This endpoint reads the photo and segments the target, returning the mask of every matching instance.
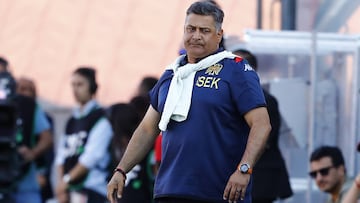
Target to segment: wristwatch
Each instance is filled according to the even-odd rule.
[[[238,169],[242,174],[252,174],[252,169],[248,163],[243,163],[245,164],[241,164]]]
[[[70,180],[71,182],[71,178],[70,174],[65,174],[63,177],[63,182],[67,184],[69,184]]]

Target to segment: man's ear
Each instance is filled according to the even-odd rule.
[[[338,169],[344,174],[342,175],[346,175],[346,171],[345,173],[346,169],[344,165],[340,165]]]
[[[217,32],[218,39],[218,43],[220,43],[223,36],[223,29],[221,29],[221,30]]]

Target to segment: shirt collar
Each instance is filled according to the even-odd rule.
[[[91,99],[93,100],[88,101],[82,108],[79,106],[76,107],[73,112],[73,116],[76,118],[80,118],[85,116],[90,113],[93,109],[98,107],[99,106],[95,99]]]

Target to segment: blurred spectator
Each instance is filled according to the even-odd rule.
[[[50,180],[52,165],[54,157],[54,149],[52,145],[42,156],[38,157],[35,161],[37,169],[37,179],[41,189],[42,202],[45,203],[49,199],[53,198],[53,194],[52,187]],[[22,77],[17,80],[17,92],[18,94],[30,97],[36,100],[37,96],[36,88],[35,84],[33,80],[29,78]],[[50,125],[53,134],[53,120],[49,114],[45,112],[45,115]],[[39,142],[38,138],[36,141]]]
[[[140,83],[138,87],[136,96],[139,95],[144,95],[148,97],[148,95],[149,91],[153,88],[156,83],[157,83],[158,79],[154,77],[151,76],[147,76],[143,78]]]
[[[137,113],[138,111],[134,105],[122,103],[112,105],[112,113],[110,117],[110,120],[112,124],[114,133],[113,142],[113,151],[115,154],[115,158],[114,163],[118,163],[120,160],[124,152],[133,133],[140,122],[142,117]],[[152,197],[153,179],[151,171],[151,165],[149,164],[150,154],[149,154],[127,174],[128,178],[126,180],[122,198],[117,201],[120,203],[148,203],[152,202]]]
[[[33,80],[29,78],[23,77],[21,77],[17,79],[17,93],[22,95],[30,97],[36,99],[37,95],[35,84]]]
[[[142,119],[144,117],[147,110],[150,104],[150,102],[149,91],[154,87],[158,80],[158,78],[147,76],[142,79],[138,88],[138,95],[133,97],[130,101],[130,104],[134,105],[138,111]],[[152,166],[153,175],[155,176],[159,167],[160,163],[159,158],[159,154],[161,154],[161,133],[157,138],[157,140],[154,145],[154,149],[149,153],[152,154],[150,161]]]
[[[289,178],[284,159],[283,158],[278,143],[280,133],[281,119],[280,111],[279,111],[277,99],[267,91],[263,89],[264,94],[267,105],[267,108],[272,128],[265,149],[263,153],[254,167],[253,179],[252,202],[255,203],[271,203],[279,198],[282,199],[287,198],[293,195],[289,180]],[[256,71],[258,70],[256,56],[247,50],[240,49],[235,51],[233,53],[246,59],[251,67]]]
[[[348,191],[351,186],[352,181],[346,178],[346,169],[345,165],[344,158],[341,151],[338,147],[334,146],[320,146],[311,153],[310,160],[310,170],[309,174],[315,181],[320,190],[324,192],[329,193],[330,196],[327,202],[330,203],[342,203],[343,195]]]
[[[149,98],[145,95],[140,95],[136,96],[135,95],[132,99],[131,97],[130,104],[132,105],[136,108],[138,115],[142,118],[144,117],[146,112],[148,108],[150,103],[149,102]]]
[[[148,76],[144,76],[140,82],[136,91],[135,96],[131,98],[129,103],[117,103],[110,106],[107,110],[107,115],[111,122],[114,133],[112,141],[112,147],[111,151],[113,155],[113,162],[116,166],[123,154],[134,131],[144,116],[150,104],[149,92],[158,81],[157,77]],[[146,156],[141,162],[141,163],[135,166],[128,174],[129,177],[126,182],[122,198],[117,201],[120,203],[133,203],[152,202],[153,175],[154,165],[153,152],[149,152]]]
[[[30,203],[41,203],[40,187],[36,179],[36,168],[34,160],[43,155],[52,145],[52,136],[50,132],[50,125],[42,109],[38,106],[33,98],[20,95],[15,93],[16,89],[15,81],[9,72],[7,72],[7,66],[8,62],[3,58],[0,59],[2,72],[0,77],[1,83],[7,85],[6,91],[6,102],[7,102],[15,107],[17,111],[16,130],[16,138],[19,156],[22,162],[22,168],[10,168],[14,165],[9,165],[8,171],[3,174],[12,174],[13,170],[19,170],[19,176],[9,184],[5,186],[1,184],[0,190],[3,195],[0,197],[2,202],[17,203],[21,203],[25,202]],[[34,144],[33,140],[39,139],[39,141]],[[17,159],[13,161],[16,162]]]
[[[345,193],[341,203],[357,203],[360,198],[360,173],[358,173],[349,190]]]
[[[130,104],[134,105],[136,107],[137,111],[141,118],[143,118],[150,103],[150,100],[148,94],[152,87],[157,83],[158,79],[154,77],[150,76],[146,76],[144,77],[143,77],[138,86],[135,95],[130,100]],[[112,109],[114,105],[112,105],[108,108],[107,109],[107,113],[108,117],[110,117],[112,113]]]
[[[77,69],[73,72],[71,85],[72,85],[74,96],[78,106],[74,109],[73,114],[66,124],[65,135],[61,138],[55,161],[58,169],[58,180],[56,188],[56,195],[59,203],[64,203],[68,202],[75,203],[101,203],[106,202],[106,186],[109,173],[108,169],[111,162],[110,145],[113,133],[110,123],[106,117],[105,112],[100,106],[95,99],[95,95],[97,90],[96,73],[94,68],[82,67]]]

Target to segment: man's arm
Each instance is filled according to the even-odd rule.
[[[39,136],[39,140],[37,144],[32,150],[33,153],[35,158],[39,157],[41,155],[49,149],[50,149],[53,143],[53,138],[51,133],[50,130],[46,130],[42,132],[41,132]]]
[[[38,105],[36,106],[35,117],[34,133],[39,135],[39,140],[36,146],[32,148],[32,154],[33,152],[35,158],[39,157],[49,149],[52,147],[53,141],[53,137],[51,131],[51,127],[48,119],[47,118],[45,113],[42,108]]]
[[[245,114],[245,119],[250,128],[250,131],[245,151],[239,165],[247,163],[252,169],[253,167],[263,151],[270,131],[271,131],[271,127],[267,110],[265,107],[260,107],[255,109],[254,109]],[[224,200],[235,201],[239,199],[244,199],[246,191],[250,178],[250,174],[243,174],[236,168],[235,171],[230,177],[225,188],[224,193]]]
[[[341,201],[341,203],[357,203],[360,197],[360,174],[359,172],[354,181],[349,189],[344,195]]]
[[[150,106],[144,118],[138,127],[135,131],[131,139],[121,160],[117,167],[124,171],[126,173],[130,171],[133,167],[141,161],[153,146],[156,138],[160,131],[158,128],[158,124],[160,119],[160,115]],[[116,199],[115,195],[120,198],[121,196],[125,180],[125,177],[120,173],[114,173],[114,174],[108,185],[107,190],[108,188],[107,196],[111,203],[115,203]]]
[[[63,183],[66,190],[69,186],[69,183],[72,181],[77,179],[85,175],[90,170],[80,163],[77,163],[74,168],[72,168],[70,172],[66,174],[63,172],[63,167],[59,167],[59,169],[57,169],[61,172],[62,175],[59,180],[63,182]],[[64,182],[64,177],[66,176],[64,175],[68,176],[66,182]]]
[[[91,130],[89,133],[88,139],[84,147],[84,152],[80,156],[76,165],[70,170],[68,174],[71,180],[75,180],[83,176],[90,170],[96,167],[103,158],[107,155],[109,147],[113,134],[110,122],[106,118],[101,118]]]
[[[32,161],[43,154],[44,153],[49,149],[50,149],[53,143],[53,137],[51,132],[50,131],[50,125],[47,119],[43,110],[38,106],[37,105],[35,112],[35,118],[33,122],[34,128],[33,132],[34,134],[38,134],[39,138],[39,140],[35,146],[31,148],[31,149],[25,146],[20,146],[19,151],[23,157],[26,161]]]
[[[64,170],[63,169],[63,165],[58,165],[56,169],[57,169],[57,182],[55,192],[56,197],[59,203],[65,203],[69,201],[69,196],[68,198],[67,190],[68,184],[63,181]]]
[[[245,114],[245,119],[250,127],[250,131],[248,140],[245,151],[240,163],[247,163],[253,168],[263,151],[269,134],[271,130],[271,127],[267,110],[265,107],[257,108]]]
[[[159,113],[157,112],[150,106],[144,118],[135,131],[127,147],[123,157],[117,167],[122,169],[126,173],[129,171],[137,164],[141,161],[154,145],[155,140],[158,135],[160,131],[157,126],[160,118]]]

